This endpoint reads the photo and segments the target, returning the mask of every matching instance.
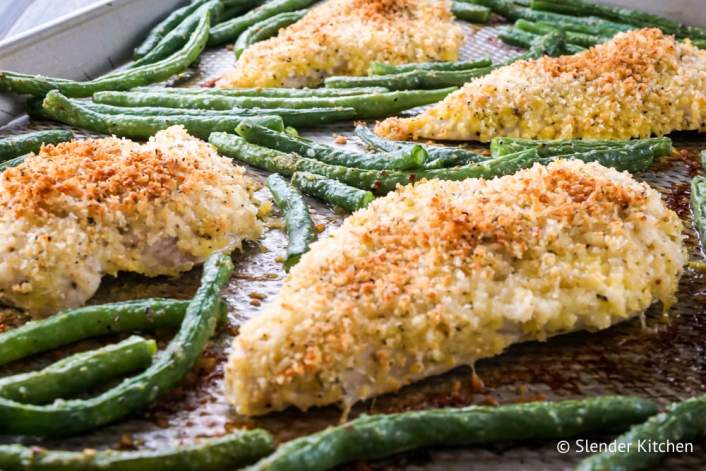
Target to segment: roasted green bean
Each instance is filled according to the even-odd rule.
[[[182,446],[157,450],[125,451],[115,451],[111,450],[74,452],[47,450],[35,446],[27,447],[20,445],[0,445],[0,467],[6,471],[221,471],[227,469],[237,469],[271,453],[274,449],[273,439],[264,429],[236,432],[222,437],[208,439],[194,445]]]
[[[245,96],[231,97],[223,96],[158,93],[128,92],[102,92],[94,94],[94,102],[122,106],[158,106],[180,108],[227,110],[235,108],[292,108],[296,109],[326,107],[338,107],[355,108],[357,118],[372,118],[393,115],[404,110],[440,101],[450,93],[456,90],[455,87],[436,90],[420,90],[398,91],[365,95],[326,97],[298,97],[294,98],[274,97],[251,97]]]
[[[279,447],[277,451],[247,469],[251,471],[292,471],[297,470],[324,471],[354,460],[375,459],[418,448],[434,446],[461,446],[522,440],[556,440],[598,431],[621,429],[645,419],[656,412],[656,404],[642,399],[617,396],[609,396],[588,399],[557,402],[539,402],[491,407],[473,406],[456,409],[437,409],[385,415],[362,416],[343,425],[328,428],[321,432],[290,441]]]
[[[148,367],[156,350],[156,342],[137,336],[132,336],[117,344],[111,345],[95,350],[72,355],[41,370],[0,378],[0,396],[17,402],[33,404],[42,404],[61,398],[67,398],[130,372],[142,370]]]
[[[475,23],[485,23],[490,19],[491,10],[480,5],[476,5],[462,1],[454,0],[451,5],[451,11],[457,19]]]
[[[61,312],[46,319],[28,322],[22,326],[0,333],[0,364],[4,364],[88,338],[117,333],[128,333],[144,330],[177,329],[182,321],[189,301],[153,298],[78,308]]]
[[[175,10],[163,20],[150,30],[148,34],[141,44],[134,49],[133,56],[133,60],[137,60],[149,53],[160,41],[165,36],[180,24],[203,4],[210,0],[195,0],[189,4]]]
[[[350,212],[366,207],[375,197],[371,192],[352,187],[341,182],[318,175],[306,172],[295,172],[292,177],[292,185],[304,193],[326,202],[342,208]]]
[[[379,86],[394,90],[435,89],[452,86],[460,86],[476,78],[486,75],[492,71],[494,67],[484,67],[453,71],[423,70],[416,70],[394,74],[365,76],[361,77],[355,76],[332,76],[325,79],[325,87],[330,88],[371,87]]]
[[[288,237],[287,254],[283,264],[285,271],[289,271],[300,260],[301,256],[309,250],[309,245],[316,240],[316,231],[307,206],[301,194],[291,186],[278,174],[272,174],[267,179],[267,186],[273,196],[275,203],[284,214],[285,225]]]
[[[605,37],[576,32],[566,30],[565,32],[565,40],[569,43],[578,45],[584,47],[589,48],[606,41]],[[520,19],[515,22],[515,28],[537,35],[542,35],[554,32],[562,31],[562,28],[544,23],[537,23],[526,20]]]
[[[51,119],[83,129],[110,135],[142,139],[147,139],[159,131],[174,125],[183,125],[191,135],[203,138],[207,138],[210,133],[216,131],[230,131],[248,116],[231,115],[227,116],[192,115],[176,115],[168,116],[112,115],[98,113],[83,105],[78,101],[72,101],[56,91],[51,91],[43,101],[43,109]],[[267,127],[283,130],[285,125],[278,115],[264,115],[250,118]]]
[[[371,62],[369,69],[369,75],[382,75],[395,74],[420,70],[437,71],[456,71],[488,67],[492,65],[492,61],[488,58],[471,61],[441,62],[433,62],[411,63],[399,65],[394,65],[378,62]]]
[[[542,157],[548,157],[604,149],[623,149],[633,146],[651,148],[654,159],[670,155],[672,151],[672,140],[666,137],[635,140],[570,140],[539,140],[505,137],[496,137],[491,140],[490,148],[492,156],[498,156],[516,152],[530,148],[536,148]]]
[[[306,14],[308,10],[300,10],[292,12],[284,12],[254,24],[246,29],[238,38],[234,46],[234,54],[238,59],[246,48],[253,44],[277,35],[280,29],[284,28],[296,22]]]
[[[39,151],[42,145],[47,144],[56,144],[62,142],[68,141],[74,138],[73,132],[65,130],[49,130],[45,131],[38,131],[10,136],[0,139],[0,162],[10,160],[26,154]]]
[[[372,87],[341,89],[319,88],[209,88],[167,88],[151,86],[152,87],[138,87],[132,90],[134,92],[157,93],[164,93],[178,95],[201,95],[230,96],[237,97],[241,96],[262,97],[296,98],[299,97],[331,97],[361,95],[365,95],[388,92],[388,89],[381,87]]]

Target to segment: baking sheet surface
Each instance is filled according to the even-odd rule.
[[[352,413],[375,413],[472,404],[497,404],[544,399],[551,400],[613,394],[632,394],[666,403],[704,393],[706,330],[702,314],[706,301],[706,277],[688,270],[682,279],[678,302],[665,318],[655,305],[642,320],[636,319],[595,334],[578,333],[512,347],[503,355],[478,362],[475,369],[483,384],[472,380],[471,368],[461,368],[405,388],[401,392],[358,405]],[[1,437],[3,443],[17,442],[67,449],[114,447],[124,449],[161,448],[169,445],[194,443],[198,438],[219,436],[237,428],[265,427],[281,441],[314,432],[339,421],[341,411],[333,407],[304,412],[288,411],[252,419],[234,415],[222,395],[223,367],[230,343],[240,324],[261,312],[264,305],[276,295],[284,276],[279,259],[285,252],[286,236],[278,229],[270,229],[258,244],[250,244],[234,257],[237,269],[224,294],[229,304],[229,323],[213,341],[207,353],[181,387],[175,389],[140,415],[85,435],[62,440],[41,440],[24,437]],[[488,447],[419,451],[368,464],[371,469],[512,469],[555,470],[568,469],[586,455],[557,453],[555,443],[504,444]],[[688,205],[689,178],[698,170],[697,151],[706,147],[703,135],[681,134],[672,137],[681,153],[641,176],[665,195],[666,201],[685,219],[692,259],[703,257],[696,249]],[[201,271],[197,269],[176,279],[148,279],[127,273],[115,279],[106,278],[91,303],[156,296],[188,298],[194,293]],[[490,57],[499,62],[521,52],[496,40],[496,26],[478,27],[466,25],[462,59]],[[216,77],[236,62],[231,52],[223,48],[204,52],[198,65],[177,81],[179,86],[195,86]],[[93,348],[107,339],[89,341],[0,369],[0,375],[37,367],[82,349]],[[697,444],[693,454],[669,457],[663,464],[663,469],[700,470],[706,468],[706,448]],[[314,221],[324,226],[322,237],[339,226],[344,216],[311,199]],[[331,144],[336,135],[352,136],[351,122],[302,133],[306,136]],[[2,130],[1,135],[35,129],[59,127],[54,123],[19,120]],[[0,308],[0,324],[16,324],[18,312]],[[162,346],[170,339],[165,332],[158,337]],[[251,170],[258,179],[265,180],[262,172]],[[347,146],[358,146],[358,141],[351,137]],[[270,197],[264,188],[258,193],[261,198]],[[78,136],[91,135],[75,129]],[[358,469],[360,462],[345,468]],[[607,440],[610,436],[592,437]]]

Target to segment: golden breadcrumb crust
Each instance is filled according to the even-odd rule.
[[[658,193],[625,173],[578,161],[561,161],[493,180],[431,181],[405,186],[352,215],[331,237],[316,242],[290,273],[280,293],[263,314],[246,322],[235,341],[226,371],[226,394],[239,413],[255,415],[294,406],[303,409],[340,402],[347,406],[363,398],[394,391],[418,379],[497,354],[516,341],[537,340],[579,329],[599,330],[639,314],[657,299],[667,306],[673,301],[686,256],[682,241],[682,224],[677,215],[663,204]]]
[[[220,87],[314,87],[320,85],[325,77],[333,75],[365,75],[371,61],[380,61],[394,64],[435,60],[456,60],[463,38],[461,28],[456,25],[447,0],[329,0],[314,8],[300,21],[280,31],[278,36],[255,44],[247,48],[236,63],[236,68],[216,83]]]
[[[543,139],[570,138],[622,139],[666,134],[676,130],[693,130],[706,131],[706,51],[697,48],[687,41],[682,43],[656,29],[643,29],[618,35],[610,41],[575,55],[517,62],[469,83],[437,105],[410,119],[390,118],[377,125],[375,130],[379,135],[394,139],[480,140],[485,143],[496,136],[506,136]]]
[[[241,240],[259,237],[261,230],[256,208],[250,198],[256,184],[245,176],[244,169],[217,154],[212,146],[188,135],[182,127],[173,127],[158,133],[144,144],[117,138],[77,140],[52,146],[43,146],[38,155],[29,156],[23,163],[0,174],[0,292],[0,301],[26,309],[35,314],[49,314],[62,308],[80,306],[96,291],[102,275],[131,270],[148,276],[175,275],[192,267],[216,250],[232,250],[240,246]]]

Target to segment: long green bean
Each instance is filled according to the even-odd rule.
[[[279,447],[277,451],[247,469],[251,471],[292,471],[297,470],[324,471],[354,460],[375,459],[418,448],[434,446],[461,446],[521,440],[553,440],[573,437],[591,432],[625,428],[632,424],[640,422],[656,412],[656,404],[642,399],[617,396],[595,398],[552,403],[540,402],[489,407],[475,406],[456,409],[439,409],[384,415],[362,416],[343,425],[328,428],[321,432],[290,441]]]
[[[43,449],[35,446],[27,447],[20,445],[0,445],[0,467],[6,471],[221,471],[227,469],[237,469],[271,453],[275,449],[272,437],[264,429],[236,432],[222,437],[208,439],[194,445],[176,447],[157,450],[123,451],[96,451],[70,452]]]
[[[399,65],[394,65],[378,62],[371,62],[369,69],[370,75],[380,75],[395,74],[420,70],[439,71],[455,71],[473,69],[492,66],[492,61],[488,58],[481,59],[470,61],[410,63]]]
[[[492,156],[498,156],[516,152],[530,148],[536,148],[542,157],[548,157],[604,149],[624,149],[632,146],[647,147],[652,150],[653,157],[657,158],[670,155],[672,151],[672,141],[668,137],[664,137],[634,140],[539,140],[505,137],[496,137],[491,140],[490,148]]]
[[[207,138],[210,133],[216,131],[229,131],[249,116],[228,115],[230,116],[186,115],[158,116],[118,115],[111,115],[98,113],[84,106],[78,101],[72,101],[56,91],[51,91],[43,101],[43,109],[51,119],[83,129],[110,135],[142,139],[146,139],[159,131],[174,125],[183,125],[191,135],[203,138]],[[284,126],[283,120],[277,115],[264,115],[250,118],[267,127],[283,130]]]
[[[117,344],[107,346],[96,350],[78,353],[56,362],[41,370],[0,378],[0,397],[23,403],[36,404],[47,403],[59,398],[67,398],[80,392],[88,390],[127,373],[144,369],[149,365],[156,350],[155,340],[147,340],[138,336],[132,336]]]
[[[205,11],[191,37],[181,50],[160,61],[84,82],[17,73],[6,71],[0,71],[0,91],[39,96],[45,95],[52,90],[58,90],[64,95],[74,97],[85,97],[102,90],[125,90],[155,82],[159,82],[184,71],[187,67],[197,59],[204,48],[207,40],[210,21],[210,13]]]
[[[292,185],[304,193],[352,212],[365,207],[375,198],[371,192],[352,187],[341,182],[318,175],[306,172],[295,172],[292,177]]]
[[[302,156],[319,160],[328,164],[367,169],[384,170],[408,170],[422,168],[428,157],[426,152],[421,146],[417,145],[410,148],[390,152],[373,154],[355,152],[321,144],[285,133],[273,131],[255,123],[245,121],[235,128],[236,132],[249,142],[280,151],[286,153],[296,153]]]
[[[278,174],[272,174],[267,179],[267,186],[273,196],[275,203],[284,214],[285,225],[288,237],[287,255],[283,265],[285,270],[289,271],[300,260],[301,256],[309,250],[309,245],[316,240],[316,231],[307,206],[301,194],[291,186]]]
[[[297,170],[297,164],[302,158],[295,154],[287,154],[271,149],[251,144],[241,137],[226,133],[220,132],[210,134],[209,142],[217,148],[220,153],[260,169],[286,176],[292,176]]]
[[[691,207],[694,225],[699,235],[699,240],[701,245],[702,251],[706,253],[706,178],[702,176],[697,176],[692,179],[691,186]]]
[[[569,43],[589,48],[606,41],[605,37],[570,31],[564,31],[565,35],[565,40]],[[562,31],[562,29],[553,25],[548,25],[545,23],[537,23],[526,20],[520,19],[515,22],[515,28],[537,35],[543,35],[553,32]]]
[[[357,118],[372,118],[389,116],[404,110],[440,101],[457,88],[453,87],[435,90],[418,90],[398,91],[365,95],[326,97],[298,97],[294,98],[274,97],[251,97],[243,96],[235,97],[200,95],[177,95],[166,93],[112,92],[101,92],[94,94],[94,102],[122,106],[160,106],[178,108],[190,108],[224,110],[236,108],[296,108],[340,107],[355,108]]]
[[[294,11],[306,8],[313,4],[317,0],[271,0],[258,7],[244,15],[221,23],[211,28],[210,38],[208,42],[209,46],[216,46],[221,45],[230,41],[234,41],[249,27],[258,22],[280,13]]]
[[[45,436],[66,436],[83,432],[116,421],[145,406],[179,383],[198,360],[209,338],[214,332],[221,314],[220,291],[229,278],[233,267],[231,259],[223,254],[215,254],[206,259],[200,286],[187,308],[181,327],[166,349],[160,353],[150,367],[142,373],[125,380],[117,386],[91,399],[81,400],[76,399],[45,405],[23,404],[0,398],[0,433]]]
[[[331,97],[361,95],[365,95],[388,92],[391,90],[381,87],[372,87],[341,89],[319,88],[217,88],[168,88],[151,86],[149,87],[138,87],[132,90],[134,92],[157,93],[163,93],[179,95],[201,95],[230,96],[237,97],[241,96],[262,97],[296,98],[299,97]]]
[[[189,301],[153,298],[138,300],[84,307],[61,312],[46,319],[28,322],[22,326],[0,333],[0,364],[4,364],[88,338],[117,333],[128,333],[145,330],[177,329],[182,321]]]
[[[675,447],[684,446],[688,443],[706,436],[706,396],[702,395],[671,405],[666,412],[655,415],[642,424],[635,425],[627,432],[615,439],[612,445],[615,450],[594,455],[582,461],[577,467],[576,471],[599,471],[610,470],[631,471],[650,469],[658,465],[665,455],[670,445]]]
[[[325,79],[325,87],[332,88],[369,87],[379,86],[394,90],[435,89],[452,86],[460,86],[476,78],[486,75],[492,71],[494,67],[484,67],[453,71],[425,70],[416,70],[394,74],[363,76],[332,76]]]
[[[42,145],[47,144],[56,144],[62,142],[68,141],[74,138],[73,133],[67,130],[49,130],[45,131],[38,131],[10,136],[0,139],[0,161],[6,161],[30,153],[39,151]]]
[[[255,43],[265,40],[278,34],[279,30],[288,26],[296,22],[306,14],[308,10],[300,10],[292,12],[284,12],[254,24],[245,30],[238,38],[234,46],[234,51],[236,58],[239,58],[246,48]]]

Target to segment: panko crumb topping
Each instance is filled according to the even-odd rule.
[[[256,415],[293,406],[303,409],[335,403],[349,406],[358,400],[393,391],[416,380],[499,353],[515,342],[545,338],[580,329],[599,330],[640,314],[658,299],[667,307],[673,302],[687,254],[683,244],[681,219],[664,205],[656,191],[625,173],[579,161],[560,161],[492,180],[428,181],[402,187],[350,216],[332,236],[312,244],[311,249],[291,271],[280,293],[264,313],[242,325],[226,369],[226,395],[240,413]]]
[[[390,118],[377,125],[375,130],[379,135],[394,139],[479,140],[485,142],[496,136],[504,136],[545,139],[576,138],[621,139],[667,134],[676,130],[693,130],[706,131],[706,52],[694,46],[688,41],[680,42],[656,29],[642,29],[617,35],[610,41],[574,55],[517,62],[472,81],[437,105],[417,116],[408,119]]]
[[[174,275],[189,269],[216,250],[231,251],[241,246],[242,240],[258,238],[262,230],[252,196],[256,183],[245,175],[244,169],[233,165],[231,160],[218,155],[212,146],[191,136],[179,125],[158,133],[144,144],[114,137],[73,141],[56,145],[45,145],[37,155],[31,155],[23,163],[0,174],[0,231],[4,235],[0,242],[0,301],[26,309],[35,314],[49,314],[62,308],[80,306],[96,291],[102,275],[126,271],[138,272],[149,276]]]
[[[254,44],[246,49],[236,64],[236,68],[215,84],[220,87],[314,87],[320,85],[325,77],[332,75],[366,75],[370,61],[380,61],[394,64],[457,59],[463,37],[462,29],[455,24],[448,0],[328,0],[314,8],[301,20],[280,31],[277,37]]]

